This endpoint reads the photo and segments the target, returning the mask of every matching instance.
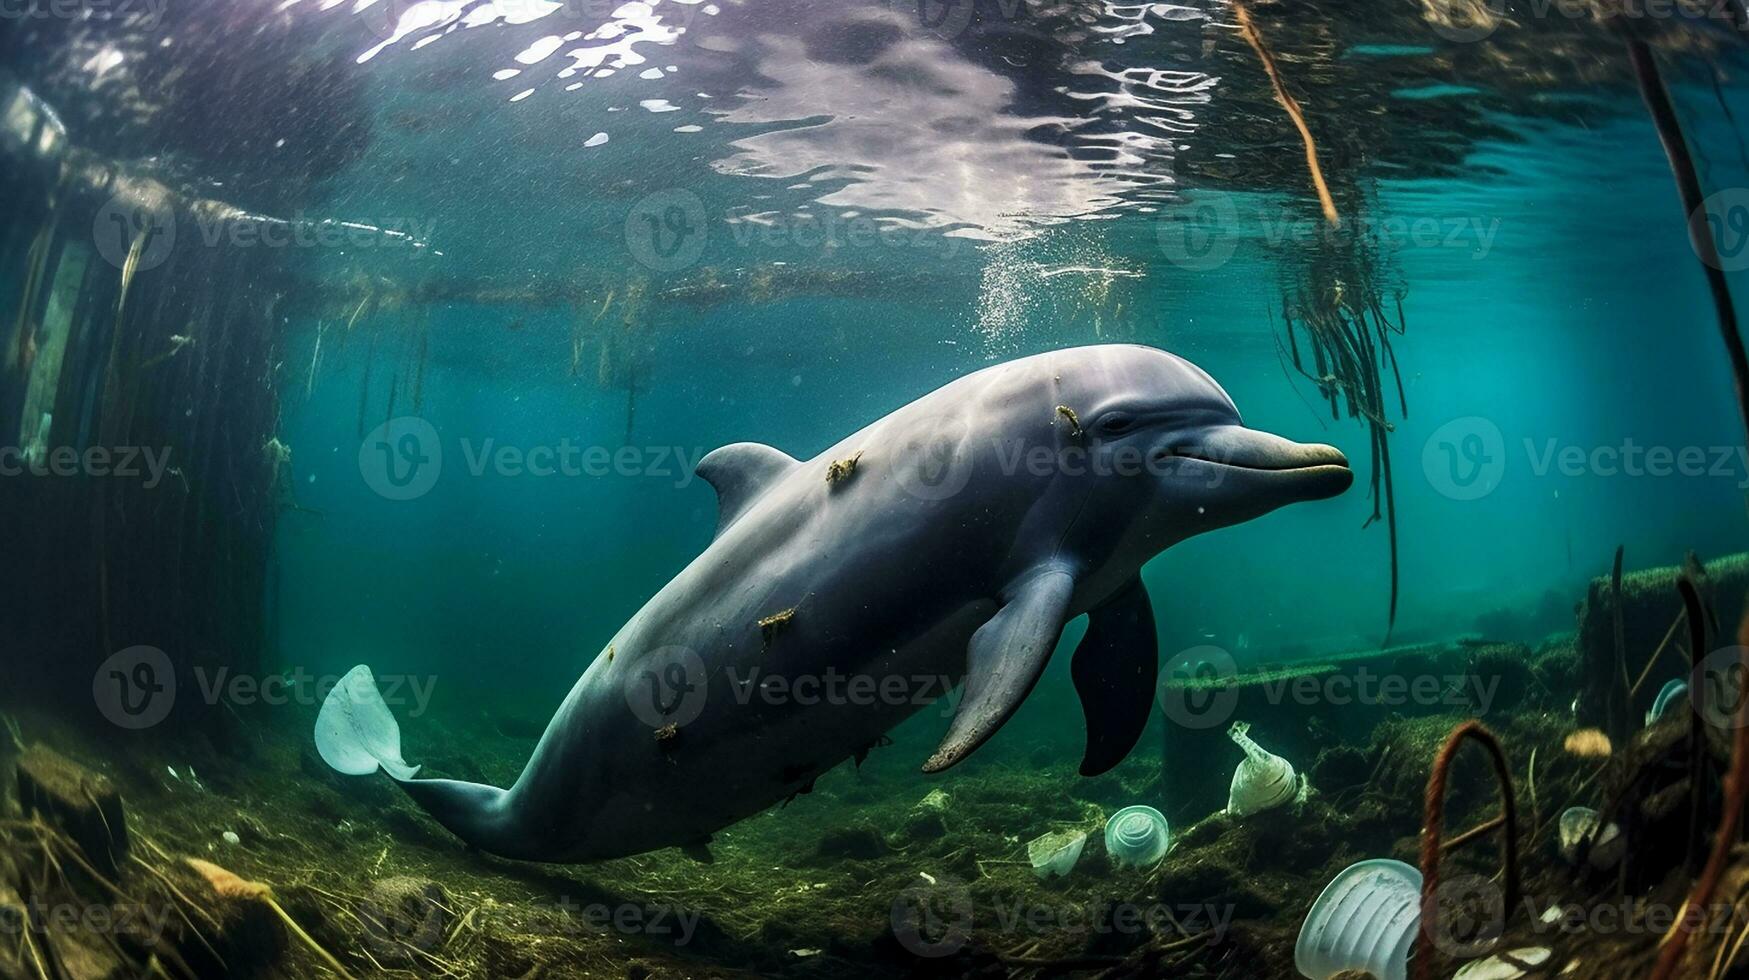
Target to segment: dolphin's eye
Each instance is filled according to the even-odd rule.
[[[1121,435],[1130,431],[1135,428],[1137,421],[1134,416],[1126,412],[1116,411],[1105,414],[1096,425],[1101,433],[1109,435]]]

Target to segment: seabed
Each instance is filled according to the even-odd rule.
[[[80,728],[37,707],[10,705],[0,764],[20,777],[6,785],[0,870],[1,973],[24,977],[219,976],[661,977],[1036,976],[1292,978],[1299,925],[1324,885],[1349,864],[1374,857],[1419,863],[1429,777],[1450,731],[1478,715],[1504,748],[1513,782],[1521,898],[1509,902],[1500,849],[1501,791],[1486,753],[1462,749],[1446,781],[1442,881],[1449,882],[1427,976],[1452,977],[1477,957],[1534,947],[1551,950],[1541,976],[1614,977],[1646,974],[1718,826],[1729,735],[1697,724],[1686,706],[1614,740],[1575,721],[1590,619],[1623,610],[1625,636],[1669,634],[1678,569],[1660,569],[1592,588],[1575,631],[1550,637],[1537,648],[1476,639],[1339,656],[1293,670],[1263,670],[1201,687],[1236,692],[1230,714],[1309,777],[1310,798],[1238,821],[1220,812],[1235,750],[1217,723],[1196,731],[1155,719],[1167,762],[1145,744],[1114,772],[1086,780],[1075,772],[1079,746],[1001,738],[943,779],[916,778],[931,735],[923,731],[824,775],[811,793],[717,834],[710,864],[670,850],[584,866],[546,866],[502,860],[466,850],[381,778],[340,778],[316,757],[310,739],[313,705],[242,711],[228,739]],[[530,751],[541,720],[478,715],[466,720],[408,719],[409,744],[434,748],[423,773],[508,784]],[[1407,709],[1390,702],[1287,706],[1293,682],[1357,673],[1470,678],[1488,701]],[[1749,850],[1735,848],[1710,905],[1723,911],[1690,936],[1682,977],[1725,976],[1748,932]],[[1115,868],[1100,835],[1105,815],[1136,801],[1157,805],[1173,819],[1173,850],[1152,870]],[[1556,820],[1570,805],[1599,808],[1630,839],[1626,860],[1600,870],[1559,855]],[[1039,880],[1027,861],[1027,841],[1057,829],[1086,831],[1087,848],[1068,877]],[[1681,637],[1669,642],[1629,705],[1638,706],[1687,662]],[[1742,595],[1744,561],[1716,562],[1705,594]],[[1178,753],[1201,754],[1201,765],[1175,764]],[[1162,701],[1197,686],[1174,681]],[[1645,665],[1654,651],[1636,649],[1627,659]]]

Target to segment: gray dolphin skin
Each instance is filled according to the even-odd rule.
[[[343,773],[385,771],[441,824],[473,847],[509,858],[575,863],[682,845],[703,859],[710,834],[811,787],[818,775],[868,751],[886,732],[963,679],[965,690],[943,741],[922,768],[939,773],[964,759],[1001,728],[1037,682],[1068,620],[1091,616],[1070,668],[1088,722],[1083,774],[1103,773],[1123,759],[1139,739],[1154,701],[1157,655],[1154,614],[1138,573],[1150,558],[1191,535],[1249,520],[1289,503],[1333,497],[1350,487],[1353,475],[1340,451],[1245,428],[1231,399],[1209,375],[1180,357],[1142,345],[1101,345],[1060,350],[1003,363],[966,375],[882,418],[805,462],[758,443],[738,443],[712,451],[697,467],[719,494],[719,524],[713,541],[611,638],[564,699],[515,785],[508,790],[448,780],[422,779],[401,759],[399,731],[367,667],[356,667],[329,696],[318,718],[315,741],[324,759]]]

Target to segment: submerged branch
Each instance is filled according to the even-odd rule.
[[[1308,171],[1325,219],[1333,227],[1339,224],[1340,219],[1320,166],[1314,140],[1297,101],[1287,89],[1274,58],[1266,46],[1260,33],[1243,4],[1235,0],[1233,7],[1241,32],[1256,54],[1270,80],[1275,97],[1295,126],[1304,145]]]

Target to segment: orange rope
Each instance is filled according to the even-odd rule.
[[[1277,101],[1284,109],[1297,129],[1303,142],[1310,176],[1326,221],[1332,226],[1338,225],[1340,220],[1334,202],[1322,173],[1313,137],[1305,121],[1303,113],[1294,97],[1288,92],[1272,55],[1265,45],[1262,37],[1243,4],[1235,0],[1233,7],[1240,28],[1245,38],[1257,55],[1270,79]]]
[[[1502,813],[1499,824],[1504,830],[1502,844],[1505,881],[1505,898],[1503,906],[1509,915],[1519,896],[1518,825],[1515,794],[1506,755],[1497,738],[1478,721],[1471,720],[1454,728],[1436,757],[1427,787],[1420,859],[1423,880],[1422,901],[1422,924],[1415,952],[1415,980],[1428,980],[1432,976],[1438,888],[1439,884],[1447,775],[1458,750],[1466,739],[1474,739],[1486,749],[1494,765],[1502,796]]]
[[[1690,913],[1700,917],[1700,924],[1704,924],[1707,904],[1711,901],[1721,879],[1730,850],[1736,839],[1745,799],[1749,794],[1749,699],[1741,699],[1736,712],[1730,767],[1724,781],[1724,811],[1706,864],[1670,930],[1664,937],[1660,954],[1651,975],[1652,980],[1665,980],[1676,975],[1694,929],[1687,921]],[[1744,670],[1749,672],[1749,615],[1746,615],[1738,633]],[[1693,696],[1704,697],[1704,691],[1695,691]],[[1703,751],[1703,746],[1696,745],[1694,751]]]

